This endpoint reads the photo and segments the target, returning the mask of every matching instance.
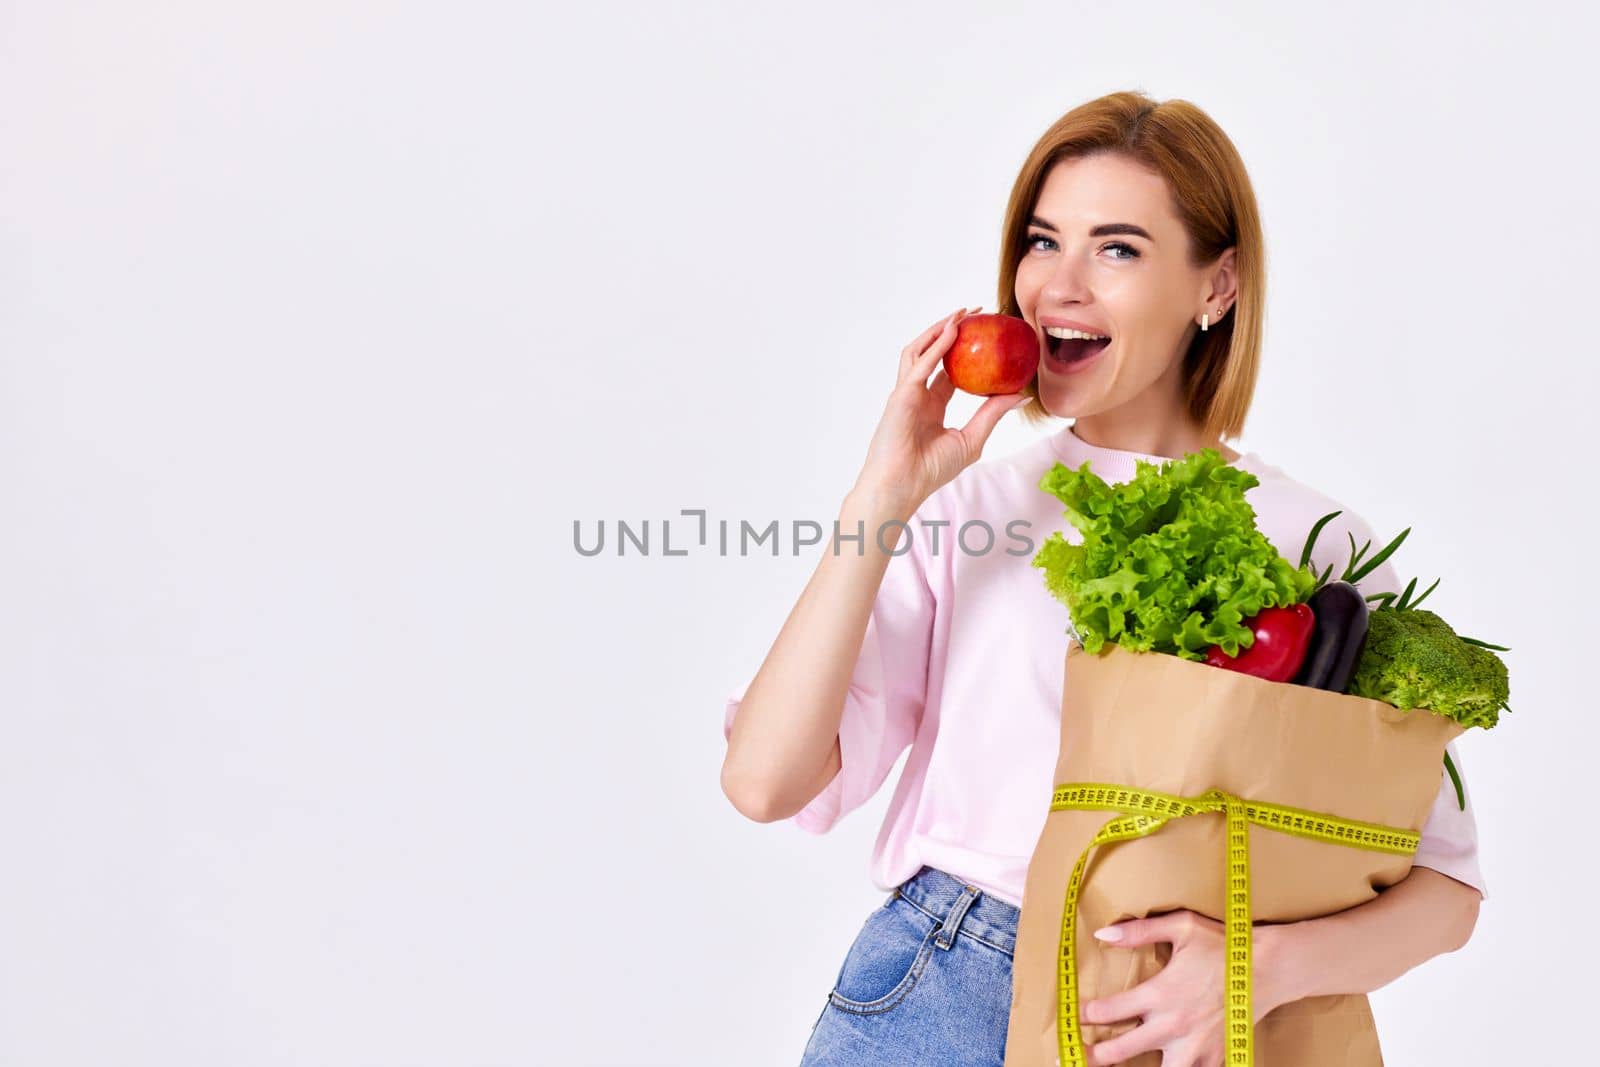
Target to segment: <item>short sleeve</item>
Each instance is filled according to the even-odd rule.
[[[1460,755],[1453,741],[1446,748],[1462,781],[1464,809],[1458,802],[1454,786],[1447,773],[1441,770],[1441,788],[1421,832],[1421,839],[1412,865],[1432,869],[1477,889],[1483,899],[1487,899],[1486,884],[1480,869],[1474,812]]]
[[[826,833],[845,815],[864,804],[879,789],[901,753],[911,744],[921,723],[926,701],[935,600],[927,578],[927,557],[916,517],[895,546],[901,551],[890,559],[867,623],[862,644],[848,685],[840,726],[841,769],[825,788],[790,820],[802,830],[815,834]],[[748,681],[728,697],[724,721],[724,741],[731,737],[732,725],[748,686]],[[856,552],[853,542],[844,542],[839,551]],[[894,531],[892,527],[883,535],[886,542]]]
[[[1480,867],[1475,817],[1465,772],[1456,743],[1452,740],[1445,749],[1461,778],[1464,806],[1458,801],[1454,784],[1441,763],[1440,789],[1420,833],[1421,839],[1412,865],[1435,870],[1478,890],[1482,899],[1487,899],[1486,883]],[[1391,559],[1386,561],[1358,583],[1361,592],[1368,596],[1384,592],[1400,593],[1404,588]],[[1372,545],[1368,557],[1381,550],[1394,537],[1377,538],[1363,519],[1347,511],[1348,529],[1358,548],[1371,539]],[[1348,560],[1349,540],[1343,540],[1343,560],[1335,564],[1334,574],[1340,574]],[[1329,523],[1329,533],[1340,520]],[[1402,545],[1395,555],[1403,554],[1406,546]],[[1331,555],[1326,562],[1336,562]],[[1419,589],[1427,588],[1419,581]]]

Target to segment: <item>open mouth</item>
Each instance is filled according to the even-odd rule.
[[[1085,363],[1096,356],[1110,345],[1110,338],[1096,340],[1076,339],[1062,339],[1045,334],[1044,340],[1048,357],[1054,362],[1063,366],[1073,366]]]

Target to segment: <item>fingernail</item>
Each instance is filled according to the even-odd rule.
[[[1116,942],[1122,940],[1122,932],[1118,927],[1111,926],[1094,931],[1094,936],[1101,940],[1109,942]]]

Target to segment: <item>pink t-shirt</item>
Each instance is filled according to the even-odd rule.
[[[1058,460],[1075,469],[1085,461],[1108,483],[1132,479],[1137,459],[1160,463],[1165,458],[1089,445],[1069,427],[1000,459],[979,461],[928,498],[910,522],[910,548],[891,559],[869,620],[840,721],[841,771],[792,821],[802,830],[821,834],[873,796],[907,745],[911,750],[872,852],[870,872],[874,885],[887,892],[929,864],[1015,905],[1021,904],[1028,862],[1044,823],[1058,753],[1063,666],[1070,618],[1065,606],[1048,593],[1032,558],[1047,535],[1060,529],[1075,544],[1082,538],[1066,521],[1060,501],[1038,487],[1043,474]],[[1349,560],[1347,532],[1376,551],[1393,537],[1377,538],[1359,515],[1247,452],[1234,464],[1261,479],[1245,494],[1267,539],[1294,563],[1315,520],[1335,509],[1344,512],[1322,529],[1312,558],[1319,572],[1330,564],[1340,574]],[[1480,868],[1470,791],[1461,811],[1448,776],[1441,772],[1441,786],[1413,862],[1487,892]],[[1363,593],[1399,592],[1402,587],[1390,560],[1362,580]],[[727,700],[723,735],[728,736],[748,682]],[[1453,742],[1448,750],[1466,785],[1462,760]]]

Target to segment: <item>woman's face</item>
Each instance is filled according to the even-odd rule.
[[[1190,266],[1188,237],[1174,210],[1163,178],[1120,155],[1101,154],[1059,161],[1049,170],[1030,219],[1025,249],[1016,274],[1015,294],[1021,313],[1040,336],[1039,396],[1052,416],[1080,418],[1118,411],[1144,419],[1177,417],[1181,411],[1181,358],[1205,312],[1214,324],[1233,297],[1232,249],[1211,266]],[[1110,338],[1107,342],[1074,340],[1058,343],[1044,332],[1048,326],[1071,327]]]

